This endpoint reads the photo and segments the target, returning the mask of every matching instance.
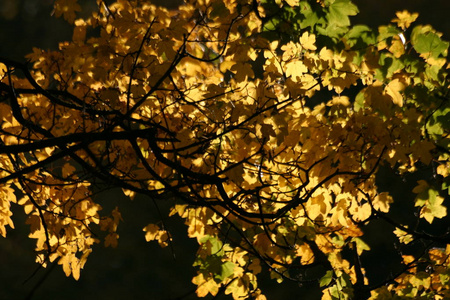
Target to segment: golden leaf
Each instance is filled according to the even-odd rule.
[[[308,71],[307,67],[305,66],[303,62],[297,59],[289,62],[285,65],[286,75],[287,77],[291,77],[294,82],[299,81],[300,81],[301,76]]]
[[[400,11],[396,12],[396,14],[397,18],[393,19],[392,22],[394,22],[398,24],[398,26],[404,30],[405,30],[416,20],[419,15],[418,13],[410,13],[406,10],[402,10],[404,11]]]
[[[311,50],[315,50],[317,49],[315,45],[316,39],[315,35],[313,34],[308,33],[310,32],[305,31],[300,38],[300,43],[304,49]]]
[[[405,84],[397,78],[388,83],[385,89],[385,93],[390,96],[391,96],[393,103],[401,107],[403,106],[403,97],[401,93],[405,88]]]
[[[299,0],[285,0],[286,3],[291,6],[294,7],[299,5]]]

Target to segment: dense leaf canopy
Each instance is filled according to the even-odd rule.
[[[392,23],[374,30],[364,25],[351,26],[349,17],[359,12],[350,0],[286,1],[215,0],[189,1],[172,11],[142,1],[120,0],[112,4],[98,0],[98,11],[85,19],[76,18],[81,8],[75,0],[56,0],[54,14],[73,24],[73,41],[61,43],[58,51],[33,50],[25,64],[0,57],[0,233],[6,238],[7,226],[13,228],[11,202],[22,206],[28,217],[31,238],[36,240],[36,261],[44,266],[57,260],[67,275],[78,279],[95,242],[115,247],[119,240],[117,229],[122,219],[119,207],[105,214],[97,200],[104,190],[119,188],[132,200],[138,193],[157,203],[171,203],[170,217],[184,219],[188,236],[197,240],[199,247],[193,264],[198,272],[192,281],[197,287],[197,297],[226,293],[235,298],[265,299],[263,287],[258,287],[258,273],[269,272],[272,279],[314,283],[326,299],[390,299],[396,297],[438,299],[450,298],[450,231],[446,228],[450,181],[450,112],[448,44],[430,25],[415,25],[417,13],[398,12]],[[374,281],[360,259],[375,247],[366,227],[385,222],[398,239],[392,246],[398,254],[398,269]],[[412,191],[416,198],[397,199],[380,187],[380,169],[402,178],[411,174],[422,174]],[[160,222],[144,227],[145,240],[158,242],[163,248],[172,242],[163,217]],[[405,209],[403,217],[391,209],[398,200]],[[101,239],[97,232],[107,233]]]

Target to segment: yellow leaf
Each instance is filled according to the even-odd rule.
[[[161,247],[165,247],[167,246],[170,239],[169,233],[165,230],[161,230],[159,226],[154,224],[149,224],[142,230],[147,233],[145,233],[145,237],[146,241],[151,241],[155,240],[158,241],[158,242]]]
[[[433,222],[434,218],[438,218],[440,219],[446,216],[447,214],[447,208],[443,205],[442,204],[444,200],[444,198],[439,196],[436,196],[435,200],[432,204],[427,201],[427,204],[421,209],[420,216],[421,217],[425,218],[430,224]]]
[[[393,203],[393,198],[386,192],[380,192],[373,200],[373,205],[376,210],[387,213],[388,211],[389,213],[390,203]]]
[[[391,96],[393,103],[401,107],[403,106],[403,97],[401,93],[400,92],[404,90],[405,86],[406,85],[397,78],[393,80],[386,86],[385,91],[385,93]]]
[[[82,43],[85,41],[86,35],[87,26],[85,21],[81,19],[75,21],[75,26],[72,39],[75,43]]]
[[[334,88],[334,89],[338,94],[342,93],[345,89],[349,88],[351,85],[355,85],[357,80],[360,78],[354,74],[350,73],[342,73],[338,75],[340,76],[331,77],[329,80],[329,85]]]
[[[332,213],[331,219],[329,220],[332,225],[339,225],[348,226],[347,212],[348,200],[343,194],[340,194],[336,199],[336,204],[329,213]]]
[[[79,280],[81,270],[81,266],[79,260],[74,256],[71,263],[71,269],[72,275],[75,280]]]
[[[204,215],[206,208],[198,208],[196,209],[188,210],[188,214],[187,218],[186,223],[188,226],[188,236],[192,238],[196,237],[199,241],[205,234],[205,228],[206,224],[202,221],[199,215]]]
[[[90,248],[88,249],[86,249],[83,253],[83,254],[80,259],[80,267],[81,269],[85,267],[84,266],[87,261],[88,256],[92,253],[92,249]]]
[[[5,64],[1,63],[0,64],[0,78],[4,78],[3,77],[7,72],[7,68]],[[34,48],[33,46],[33,50],[36,49],[38,48]],[[26,58],[28,56],[27,54]],[[38,49],[37,51],[39,51]]]
[[[297,59],[296,59],[287,63],[285,67],[286,69],[286,76],[291,78],[294,82],[299,81],[299,80],[302,75],[308,71],[307,67],[305,66],[303,62]]]
[[[218,293],[219,288],[219,284],[215,282],[216,281],[212,278],[205,278],[203,273],[200,273],[192,279],[192,283],[193,283],[198,286],[196,292],[198,297],[204,297],[210,293],[214,296]]]
[[[299,5],[299,0],[285,0],[286,3],[291,6],[294,7]]]
[[[436,170],[437,174],[444,176],[442,177],[447,177],[449,174],[449,166],[446,164],[440,164],[437,168]]]
[[[331,101],[329,105],[335,105],[350,106],[350,104],[349,97],[345,96],[334,96]]]
[[[330,200],[332,199],[325,194],[319,194],[311,199],[307,204],[308,217],[314,220],[317,218],[321,219],[325,217],[329,212],[331,208]]]
[[[403,262],[406,265],[412,263],[416,258],[414,256],[410,255],[403,255],[402,254]]]
[[[419,15],[418,13],[410,13],[406,10],[403,11],[399,12],[401,11],[396,12],[396,14],[397,18],[393,19],[392,22],[397,23],[399,27],[405,30],[416,20]]]
[[[143,230],[145,233],[145,237],[146,241],[151,241],[157,239],[158,234],[160,230],[159,226],[158,226],[154,224],[148,224]]]
[[[62,265],[63,269],[64,272],[66,276],[70,276],[72,270],[70,265],[71,261],[69,255],[63,255],[58,262],[59,265]]]
[[[300,43],[304,49],[311,50],[315,50],[317,49],[315,45],[316,39],[315,35],[313,34],[311,34],[306,31],[305,31],[300,38]]]
[[[324,60],[325,61],[332,61],[334,56],[334,55],[333,51],[325,47],[320,50],[319,55],[320,59]]]
[[[185,217],[185,213],[188,206],[187,204],[176,204],[171,210],[169,214],[169,216],[173,216],[173,215],[177,214],[181,217]]]
[[[297,244],[296,249],[296,254],[301,257],[301,264],[303,265],[312,264],[314,261],[314,254],[308,244],[305,243],[299,246]]]
[[[448,259],[448,255],[445,253],[444,248],[434,248],[430,249],[428,254],[431,260],[435,262],[437,264],[435,265],[440,265],[444,264],[447,260]]]
[[[137,192],[126,189],[122,188],[122,190],[125,196],[126,196],[132,200],[135,198],[136,194],[136,193]]]
[[[361,205],[357,205],[355,200],[352,204],[352,205],[349,210],[350,213],[359,221],[363,221],[368,219],[372,214],[372,208],[370,204],[369,203],[365,203]]]
[[[402,56],[405,52],[405,47],[404,43],[401,38],[404,36],[402,35],[398,35],[393,37],[391,44],[388,50],[392,53],[393,53],[396,58],[398,58]]]
[[[231,68],[237,63],[234,61],[222,61],[224,62],[220,63],[220,70],[223,74],[224,73],[227,71],[231,70]]]
[[[414,240],[412,235],[398,228],[397,227],[394,231],[394,233],[398,238],[401,243],[408,244]]]
[[[170,238],[169,233],[165,230],[161,230],[158,236],[158,244],[163,248],[168,246],[169,244]]]
[[[261,295],[261,291],[262,290],[258,289],[256,291],[252,293],[252,297],[254,297],[251,299],[258,300],[267,300],[266,296],[262,294]]]
[[[389,291],[387,286],[383,286],[383,287],[373,290],[370,292],[371,294],[370,300],[390,300],[394,299],[394,298],[390,291]]]
[[[243,278],[237,278],[239,279],[233,281],[230,285],[228,285],[225,291],[225,294],[232,294],[233,298],[233,299],[237,299],[244,298],[247,296],[249,288],[248,287],[242,279]]]

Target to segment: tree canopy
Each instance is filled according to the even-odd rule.
[[[54,0],[54,14],[73,25],[73,41],[60,43],[58,51],[33,49],[25,64],[0,56],[0,234],[7,239],[7,227],[14,228],[11,205],[23,206],[30,229],[29,238],[36,240],[36,262],[44,266],[56,261],[68,276],[78,279],[95,243],[115,247],[120,240],[117,230],[122,220],[120,207],[102,212],[102,192],[118,187],[131,200],[138,194],[159,205],[170,203],[170,211],[161,211],[161,220],[144,227],[142,237],[165,247],[172,243],[172,235],[166,224],[167,217],[183,219],[188,236],[198,241],[193,282],[198,297],[225,293],[235,299],[265,299],[263,286],[258,285],[258,276],[266,271],[277,282],[288,280],[322,289],[322,299],[389,299],[406,298],[442,299],[450,297],[450,232],[447,213],[450,184],[450,110],[448,44],[431,25],[415,25],[418,14],[401,10],[390,23],[375,30],[363,25],[351,25],[350,20],[359,10],[350,0],[301,1],[297,0],[214,0],[188,1],[172,11],[145,1],[122,0],[112,3],[98,0],[98,10],[83,20],[76,15],[81,9],[76,0]],[[370,234],[376,227],[385,228],[398,239],[390,247],[395,250],[397,268],[382,278],[372,278],[365,265],[364,257],[378,246]],[[385,172],[402,179],[412,175],[418,182],[404,194],[396,197],[382,182]],[[132,201],[120,205],[134,205]]]

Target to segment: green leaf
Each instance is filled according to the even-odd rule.
[[[320,279],[319,284],[320,282],[320,287],[327,286],[330,284],[333,278],[333,272],[332,270],[328,270],[324,276]]]
[[[395,73],[403,69],[405,66],[401,60],[394,57],[389,53],[382,53],[381,52],[379,61],[380,67],[379,69],[376,69],[376,79],[383,81],[392,77],[394,73]]]
[[[280,20],[276,18],[272,18],[271,20],[264,24],[264,26],[263,30],[266,31],[274,31],[276,29],[280,22]]]
[[[339,26],[350,26],[350,21],[349,16],[354,16],[359,12],[357,6],[356,6],[348,0],[335,0],[329,7],[328,21],[332,24]]]
[[[352,26],[352,28],[346,33],[345,38],[347,40],[347,44],[349,44],[349,46],[355,46],[358,48],[362,48],[368,45],[374,44],[376,41],[375,35],[369,27],[365,25],[355,25],[357,26]]]
[[[355,111],[359,111],[360,109],[364,109],[365,103],[364,90],[362,90],[356,95],[355,99],[354,106]]]
[[[233,262],[227,261],[224,262],[221,257],[216,255],[212,255],[205,258],[206,259],[197,258],[193,266],[197,266],[201,272],[207,274],[211,274],[217,282],[221,282],[230,276],[234,273],[235,265]]]
[[[218,238],[213,236],[207,235],[200,239],[200,243],[202,243],[207,250],[209,255],[214,255],[223,256],[223,245],[222,241]]]
[[[432,27],[428,25],[424,26],[419,26],[414,27],[411,36],[411,43],[414,48],[418,53],[423,54],[428,54],[435,58],[439,57],[440,54],[444,55],[447,50],[449,46],[449,42],[445,42],[441,40],[440,36],[434,31]]]
[[[328,289],[327,293],[329,293],[333,300],[336,299],[341,299],[341,295],[339,287],[336,285],[334,285]]]
[[[430,188],[428,191],[428,196],[429,194],[428,202],[429,200],[430,205],[435,205],[436,203],[436,197],[439,196],[439,192],[435,190]]]
[[[429,122],[426,127],[429,134],[439,136],[446,132],[450,131],[450,107],[442,107],[444,108],[437,109],[433,114],[431,117]]]
[[[354,238],[353,240],[356,244],[357,251],[358,255],[361,255],[363,251],[367,251],[371,250],[370,246],[363,241],[362,239],[358,238]]]
[[[448,177],[446,178],[445,178],[442,184],[442,190],[448,190],[448,194],[450,195],[450,178]]]
[[[386,26],[380,26],[379,29],[379,40],[384,40],[391,37],[395,36],[401,33],[401,30],[398,28],[394,26],[390,25]]]
[[[442,284],[448,284],[449,280],[450,282],[450,277],[448,273],[442,273],[444,274],[439,274],[439,277]]]
[[[317,9],[312,10],[310,3],[309,3],[305,1],[301,1],[299,4],[299,11],[304,17],[300,22],[300,24],[301,28],[312,27],[321,21],[323,21],[324,20],[320,18],[318,14]]]
[[[221,280],[222,281],[226,278],[230,276],[234,273],[235,264],[229,261],[224,263],[221,266],[221,273],[218,275],[216,275],[216,278]]]

